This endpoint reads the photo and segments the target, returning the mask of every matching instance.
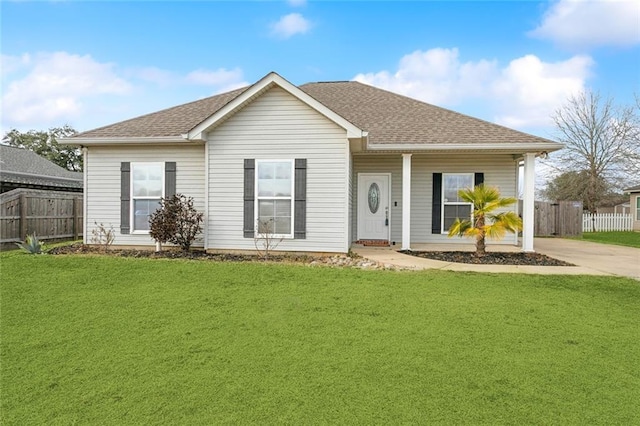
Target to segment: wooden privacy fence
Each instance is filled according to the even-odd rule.
[[[561,237],[570,236],[580,236],[582,233],[582,221],[583,207],[581,202],[577,201],[560,201],[555,203],[535,201],[534,220],[534,236],[557,236]]]
[[[598,214],[584,213],[582,224],[582,231],[587,232],[623,231],[633,231],[633,214],[620,214],[608,213]]]
[[[19,188],[0,195],[0,248],[13,247],[15,242],[24,240],[25,235],[35,233],[40,240],[53,240],[76,239],[81,238],[83,234],[83,194],[77,193],[25,189]]]

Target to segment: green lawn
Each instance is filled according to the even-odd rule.
[[[627,232],[606,232],[584,233],[582,239],[594,242],[618,245],[640,248],[640,232],[635,232],[629,231]]]
[[[400,424],[430,423],[453,424],[640,424],[640,286],[637,281],[612,277],[514,275],[431,272],[366,271],[295,266],[84,256],[32,256],[15,252],[1,255],[1,424],[6,425],[67,424]]]

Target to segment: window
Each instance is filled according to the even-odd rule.
[[[257,160],[256,165],[256,220],[258,224],[257,233],[268,233],[282,237],[293,237],[293,209],[294,205],[292,196],[294,188],[294,160]]]
[[[636,220],[639,221],[640,221],[640,196],[636,197]]]
[[[131,163],[131,204],[133,231],[149,232],[149,216],[159,207],[160,199],[164,196],[163,192],[164,184],[164,163]]]
[[[452,224],[455,222],[456,218],[465,219],[472,219],[472,204],[464,201],[458,196],[458,191],[462,189],[471,188],[474,186],[474,174],[469,173],[467,174],[443,174],[442,185],[442,232],[447,233]]]

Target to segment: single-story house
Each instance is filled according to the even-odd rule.
[[[630,201],[631,213],[633,217],[633,230],[640,231],[640,185],[637,185],[624,189],[624,192],[628,192],[630,195]]]
[[[69,171],[29,150],[0,144],[0,194],[19,188],[73,192],[83,192],[83,173]]]
[[[277,250],[303,252],[346,253],[356,241],[382,241],[409,250],[412,244],[457,242],[462,240],[447,238],[447,230],[456,217],[471,217],[471,206],[458,199],[457,190],[482,182],[499,187],[504,196],[518,196],[518,168],[524,164],[523,251],[533,251],[534,170],[536,156],[560,149],[561,144],[353,81],[322,82],[294,85],[275,73],[270,73],[250,86],[85,132],[64,141],[83,147],[85,190],[85,243],[95,222],[113,225],[117,230],[114,246],[154,246],[148,234],[148,217],[162,197],[178,192],[194,198],[197,209],[205,214],[204,232],[199,245],[210,251],[255,251],[256,222],[270,220],[276,238],[283,238]],[[516,243],[512,235],[506,242]]]

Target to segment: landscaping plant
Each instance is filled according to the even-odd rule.
[[[34,232],[33,234],[27,235],[24,242],[19,242],[15,244],[26,252],[30,254],[41,254],[43,249],[43,245],[42,244]]]
[[[450,228],[448,233],[449,237],[455,236],[475,238],[476,242],[476,256],[483,256],[486,252],[485,238],[493,238],[498,239],[503,237],[507,231],[516,232],[522,229],[522,219],[513,211],[492,214],[496,210],[514,204],[517,200],[511,197],[501,197],[499,190],[495,187],[480,184],[473,188],[463,189],[457,192],[461,199],[473,205],[473,219],[463,219],[457,218]]]
[[[189,250],[198,233],[202,231],[203,214],[195,210],[193,197],[188,197],[182,194],[177,194],[170,197],[161,199],[160,206],[155,212],[150,215],[150,234],[157,242],[162,243],[170,242],[180,246],[185,251]]]
[[[271,251],[276,249],[279,244],[283,241],[283,237],[275,237],[273,230],[274,226],[273,219],[266,220],[256,220],[257,232],[254,238],[254,243],[258,256],[265,260],[269,260],[269,255]]]
[[[99,245],[102,251],[106,252],[109,248],[115,239],[115,232],[112,225],[107,229],[103,223],[97,224],[99,223],[95,222],[94,223],[96,227],[92,229],[92,233],[91,242],[94,244]]]

